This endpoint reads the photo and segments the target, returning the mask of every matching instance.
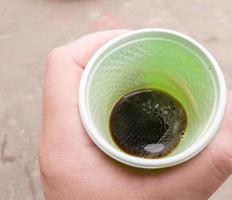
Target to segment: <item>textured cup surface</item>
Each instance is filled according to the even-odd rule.
[[[81,81],[79,97],[80,101],[80,111],[83,123],[89,135],[98,146],[106,153],[119,161],[133,166],[145,168],[160,168],[175,165],[184,161],[192,157],[203,149],[215,135],[221,122],[225,106],[226,92],[224,78],[217,63],[208,51],[189,37],[173,31],[160,29],[145,29],[131,32],[111,41],[97,51],[88,64],[83,74]],[[188,124],[184,138],[172,153],[163,158],[157,159],[145,159],[129,155],[119,149],[112,140],[109,128],[109,120],[110,114],[114,105],[122,96],[133,91],[143,89],[156,89],[164,91],[175,97],[183,106],[187,112]]]

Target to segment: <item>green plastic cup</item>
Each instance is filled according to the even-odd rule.
[[[171,30],[159,29],[143,29],[130,32],[115,39],[109,42],[97,51],[91,59],[85,69],[81,80],[79,96],[81,118],[88,134],[98,147],[111,157],[125,164],[142,168],[161,168],[175,165],[183,162],[191,158],[202,150],[213,138],[217,132],[223,117],[226,100],[226,88],[223,75],[217,63],[211,54],[203,47],[198,43],[189,37]],[[173,151],[165,157],[157,159],[151,159],[141,158],[127,154],[119,148],[112,140],[109,128],[109,118],[113,107],[118,100],[123,96],[133,91],[148,88],[162,90],[176,98],[183,106],[186,111],[188,119],[187,129],[183,139]]]

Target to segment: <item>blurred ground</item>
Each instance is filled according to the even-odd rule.
[[[0,196],[0,200],[36,200],[43,199],[39,181],[39,175],[37,159],[41,116],[41,89],[43,74],[44,61],[47,54],[52,48],[68,42],[88,33],[100,30],[123,27],[127,28],[160,27],[173,29],[189,35],[205,45],[213,54],[221,65],[227,81],[228,87],[232,88],[232,59],[231,55],[232,49],[232,1],[228,0],[217,1],[213,0],[130,0],[58,0],[0,0],[0,106]],[[210,200],[232,200],[232,177],[216,193]]]

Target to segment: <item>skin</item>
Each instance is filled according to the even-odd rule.
[[[232,92],[229,92],[226,114],[220,130],[216,137],[205,150],[192,159],[180,165],[162,170],[144,170],[128,167],[113,160],[100,151],[88,137],[82,125],[79,114],[77,98],[80,78],[86,64],[95,51],[105,43],[111,39],[121,34],[126,32],[126,30],[115,30],[100,32],[85,36],[70,44],[54,49],[47,58],[43,98],[43,115],[42,130],[40,148],[40,164],[42,185],[46,200],[100,200],[104,199],[111,200],[125,200],[129,199],[138,200],[204,200],[208,199],[227,178],[231,175],[232,171]]]

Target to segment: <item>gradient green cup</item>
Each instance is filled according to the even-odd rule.
[[[213,138],[217,132],[223,117],[226,100],[226,88],[223,75],[217,63],[211,54],[203,47],[198,43],[189,37],[174,31],[162,29],[143,29],[130,32],[110,41],[96,52],[89,62],[84,71],[81,81],[79,93],[80,112],[82,121],[87,132],[90,137],[100,149],[113,158],[128,165],[143,168],[161,168],[175,165],[183,162],[191,158],[200,152]],[[158,89],[166,92],[173,96],[182,104],[186,111],[188,119],[187,129],[183,139],[171,153],[163,158],[153,159],[142,158],[130,155],[120,150],[116,144],[112,140],[109,128],[109,118],[113,107],[118,100],[123,96],[133,91],[147,88],[150,89]]]

